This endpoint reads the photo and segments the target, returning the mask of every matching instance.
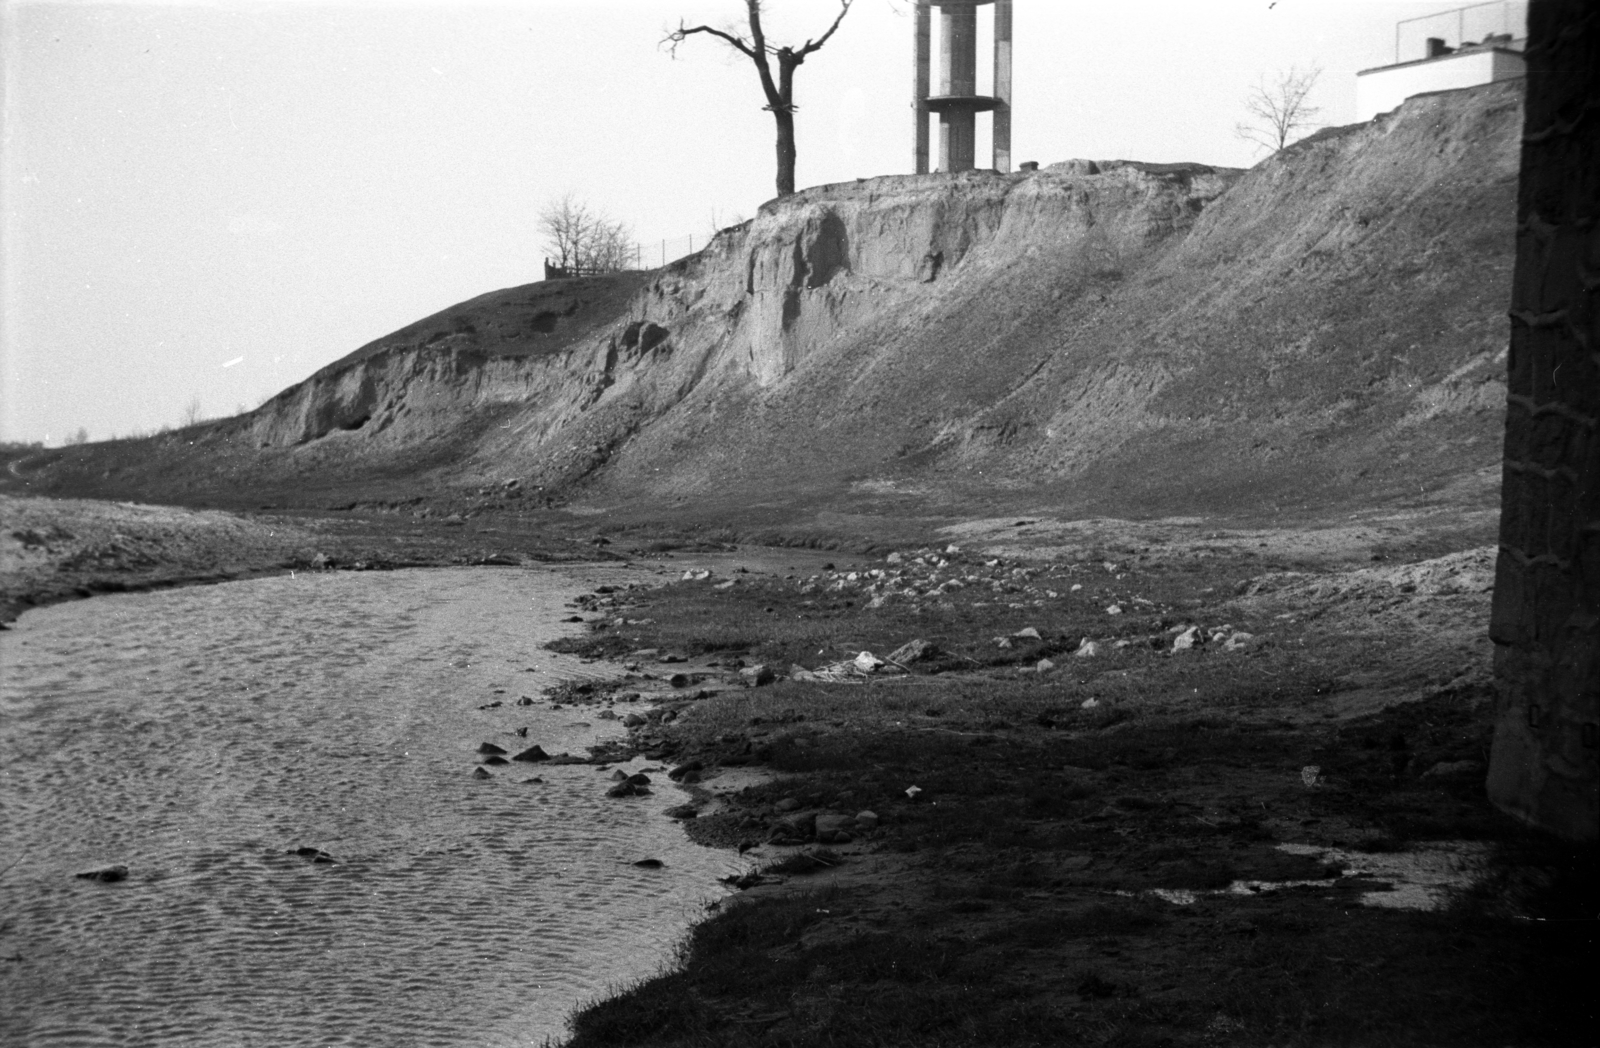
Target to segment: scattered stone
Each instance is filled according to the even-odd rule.
[[[921,639],[914,639],[894,650],[887,658],[889,662],[904,666],[908,666],[919,661],[935,657],[940,653],[936,644]]]
[[[760,687],[771,683],[776,680],[777,675],[770,665],[764,664],[753,665],[739,671],[739,675],[742,682],[751,687]]]
[[[886,563],[893,564],[898,564],[902,563],[904,559],[902,554],[898,552],[890,552],[885,559]]]
[[[508,752],[506,750],[492,743],[484,742],[479,745],[477,752],[480,754],[493,755],[502,755]]]
[[[652,858],[645,858],[633,862],[632,865],[636,867],[653,869],[664,867],[664,862],[658,859]]]
[[[870,673],[874,672],[885,664],[883,660],[879,659],[868,651],[862,651],[854,658],[853,662],[856,669],[864,673]]]
[[[636,713],[629,713],[623,717],[622,722],[624,726],[629,728],[641,726],[648,723],[646,718]]]
[[[501,707],[503,704],[500,700],[496,700],[489,703],[481,705],[477,708],[481,710],[486,709],[492,709]]]
[[[1461,777],[1478,774],[1484,772],[1484,765],[1479,761],[1468,759],[1458,761],[1440,762],[1434,765],[1422,774],[1421,778],[1440,778]]]
[[[1012,635],[1013,638],[1021,639],[1042,640],[1041,635],[1037,629],[1030,626],[1019,630]]]
[[[677,653],[664,653],[657,658],[657,662],[663,664],[670,664],[686,662],[688,657]]]
[[[704,765],[701,761],[695,760],[679,766],[667,773],[670,780],[680,781],[690,774],[699,772],[704,769]]]
[[[913,784],[904,791],[908,799],[914,802],[923,791],[923,789]]]
[[[543,784],[544,780],[541,777],[536,776],[520,780],[519,779],[519,784]]]
[[[835,813],[826,813],[816,816],[814,823],[815,838],[822,843],[848,843],[853,839],[848,830],[853,824],[853,820],[848,816]]]
[[[1044,674],[1055,668],[1055,664],[1052,660],[1045,658],[1038,661],[1035,668],[1037,673]]]
[[[1172,644],[1172,650],[1177,651],[1188,650],[1204,643],[1203,636],[1197,626],[1191,626],[1179,633],[1174,638]]]
[[[854,821],[857,828],[863,831],[869,831],[877,828],[880,822],[878,814],[870,810],[862,810],[856,814]]]
[[[995,642],[998,648],[1003,649],[1010,649],[1014,647],[1012,640],[1007,637],[1001,637],[999,638],[995,638]]]
[[[1117,604],[1111,604],[1105,610],[1108,615],[1119,615],[1123,613],[1123,610],[1121,606]]]
[[[815,834],[816,813],[805,812],[788,815],[775,822],[769,835],[769,840],[808,840]]]
[[[550,755],[536,744],[512,756],[512,760],[523,762],[536,762],[550,760]]]
[[[1079,648],[1074,651],[1074,656],[1084,658],[1097,657],[1101,652],[1101,647],[1099,643],[1085,636],[1081,642]]]
[[[573,615],[560,620],[565,623],[582,623],[585,621],[582,616],[577,615]]]
[[[126,879],[129,874],[129,868],[125,865],[118,864],[100,869],[75,874],[75,878],[105,883],[115,883]]]
[[[681,820],[690,820],[698,817],[699,812],[697,807],[691,803],[685,803],[665,810],[663,814],[670,818]]]
[[[1082,584],[1075,584],[1070,587],[1069,592],[1076,592],[1082,590],[1083,588]]]
[[[1224,649],[1229,651],[1238,650],[1253,646],[1257,643],[1255,635],[1242,631],[1235,631],[1223,644]]]
[[[611,787],[606,793],[607,798],[622,798],[650,794],[649,788],[634,784],[631,780],[624,780]]]
[[[524,707],[534,705],[534,700],[528,696],[520,696],[515,705]]]
[[[614,720],[618,719],[618,714],[611,710],[608,709],[599,711],[596,715],[597,719],[608,720]]]
[[[1098,707],[1102,704],[1099,699],[1091,696],[1080,704],[1080,709],[1093,709]]]
[[[673,673],[668,679],[668,684],[674,688],[682,688],[686,687],[691,683],[691,679],[687,674],[681,673]]]
[[[1316,765],[1307,765],[1302,768],[1300,775],[1302,783],[1306,788],[1310,789],[1318,786],[1322,768]]]
[[[792,812],[801,807],[799,800],[793,797],[786,797],[776,803],[775,809],[780,812]]]
[[[481,763],[485,765],[497,766],[498,765],[506,765],[510,762],[505,758],[498,755],[490,755],[484,759]]]
[[[480,766],[474,769],[473,776],[476,779],[489,779],[493,777],[490,773]]]
[[[303,846],[291,849],[286,853],[309,859],[314,863],[321,864],[336,864],[336,860],[328,853],[320,849],[309,846]]]

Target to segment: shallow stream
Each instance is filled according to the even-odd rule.
[[[611,577],[604,568],[532,570],[497,568],[290,576],[147,594],[115,595],[31,611],[0,637],[0,1044],[39,1045],[537,1045],[560,1034],[574,1004],[659,969],[736,860],[692,845],[661,811],[684,798],[663,780],[653,797],[606,800],[607,776],[590,767],[511,764],[474,779],[479,743],[574,752],[618,729],[579,710],[515,705],[556,680],[594,670],[540,646],[564,630],[565,600]],[[118,863],[130,868],[126,881],[100,884],[74,875]],[[331,865],[291,853],[302,846],[326,851]],[[659,870],[630,865],[639,858],[662,859]]]

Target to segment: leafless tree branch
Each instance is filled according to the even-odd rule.
[[[1236,136],[1270,152],[1279,152],[1299,136],[1296,132],[1315,126],[1320,108],[1308,105],[1307,100],[1321,73],[1321,68],[1314,66],[1303,72],[1293,67],[1282,73],[1269,85],[1264,76],[1245,98],[1245,109],[1252,119],[1238,124],[1235,129]]]

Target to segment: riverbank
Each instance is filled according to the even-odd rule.
[[[1484,632],[1493,577],[1492,521],[1387,517],[1281,531],[1172,522],[984,521],[949,530],[944,542],[785,577],[727,570],[619,599],[594,595],[589,638],[569,651],[633,659],[683,656],[681,699],[632,730],[634,745],[716,785],[721,768],[761,765],[772,780],[720,791],[714,810],[687,823],[696,839],[741,847],[766,870],[694,932],[677,968],[577,1014],[575,1045],[817,1044],[1551,1045],[1579,1043],[1594,1019],[1577,973],[1593,966],[1594,858],[1531,834],[1485,803],[1482,782],[1491,732],[1491,649]]]
[[[1281,528],[1199,520],[1062,521],[1036,517],[968,521],[889,552],[737,549],[613,534],[615,548],[577,531],[483,519],[448,523],[356,516],[270,517],[6,498],[4,538],[36,559],[6,578],[8,600],[45,602],[108,585],[166,585],[243,573],[608,556],[624,545],[678,580],[659,588],[594,589],[571,609],[588,632],[554,645],[577,656],[622,662],[628,676],[558,688],[552,702],[627,724],[628,741],[595,750],[596,761],[639,755],[672,762],[694,799],[675,813],[696,841],[741,850],[764,869],[692,932],[675,969],[577,1013],[575,1044],[1566,1044],[1593,1023],[1578,976],[1591,955],[1593,859],[1527,834],[1482,800],[1492,695],[1486,624],[1493,567],[1493,513],[1389,513]]]
[[[617,559],[602,546],[558,534],[513,517],[491,521],[433,520],[375,514],[325,513],[246,514],[124,502],[0,495],[0,626],[28,608],[110,592],[129,592],[225,581],[305,570],[382,570],[406,567],[509,565]]]

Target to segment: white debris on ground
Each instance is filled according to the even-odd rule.
[[[1362,892],[1359,902],[1368,907],[1435,912],[1447,905],[1453,893],[1469,887],[1483,871],[1488,848],[1480,842],[1446,841],[1429,843],[1414,850],[1388,853],[1369,853],[1307,844],[1285,843],[1276,847],[1291,855],[1312,857],[1343,870],[1338,878],[1290,880],[1282,881],[1236,880],[1224,888],[1211,891],[1180,889],[1153,889],[1142,892],[1175,905],[1193,905],[1206,895],[1257,895],[1301,887],[1331,887],[1343,878],[1364,878],[1389,885],[1387,889]],[[1129,897],[1140,893],[1116,892]]]

